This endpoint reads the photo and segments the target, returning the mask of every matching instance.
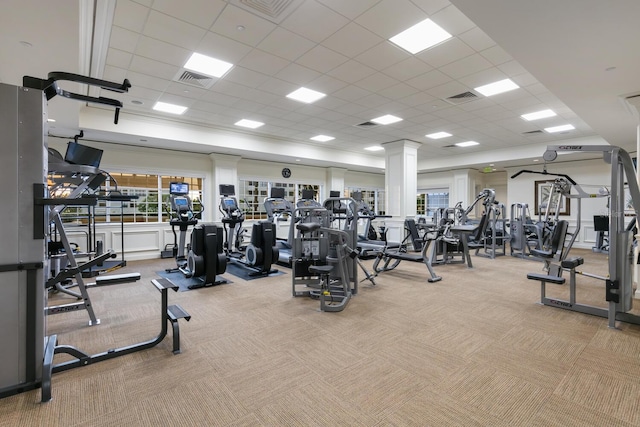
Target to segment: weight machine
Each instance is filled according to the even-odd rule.
[[[609,234],[608,275],[605,279],[605,300],[608,304],[608,309],[577,303],[576,286],[576,267],[582,264],[584,260],[579,257],[569,259],[565,258],[561,263],[561,268],[570,271],[570,296],[569,301],[546,297],[546,283],[563,284],[565,280],[560,275],[529,273],[527,278],[541,282],[541,304],[588,314],[606,317],[610,328],[616,328],[616,320],[640,325],[640,317],[629,312],[633,307],[633,267],[636,262],[633,251],[633,232],[630,226],[625,227],[625,211],[624,184],[628,184],[636,220],[640,203],[640,192],[636,179],[636,172],[629,154],[620,147],[605,145],[582,146],[550,145],[543,155],[544,160],[550,162],[556,160],[558,152],[601,152],[605,162],[611,165],[611,184],[610,188],[611,212],[609,219]],[[572,197],[589,197],[588,192],[583,195],[579,194]],[[576,184],[570,178],[565,176],[567,181]],[[578,207],[578,221],[580,218],[580,207]],[[574,235],[569,248],[575,239]]]

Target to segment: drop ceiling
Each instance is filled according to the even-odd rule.
[[[110,142],[209,153],[237,154],[246,157],[354,169],[379,172],[384,165],[384,152],[369,152],[364,148],[404,139],[419,142],[419,171],[472,167],[482,170],[492,158],[500,166],[531,164],[546,144],[566,140],[608,142],[635,152],[637,114],[623,99],[640,92],[639,26],[632,19],[640,15],[640,1],[603,2],[596,0],[535,1],[413,0],[180,0],[120,0],[112,2],[7,0],[6,9],[16,13],[0,16],[0,34],[2,38],[0,80],[19,85],[24,74],[45,78],[48,71],[69,71],[115,81],[130,80],[132,87],[128,94],[98,93],[124,102],[121,121],[174,124],[181,129],[204,129],[212,134],[256,139],[249,148],[217,143],[196,144],[179,136],[169,140],[155,135],[128,134],[117,127],[91,129],[80,117],[102,114],[99,107],[51,100],[52,133],[66,136],[82,127],[88,138]],[[428,17],[453,35],[451,39],[413,56],[387,39]],[[224,77],[201,84],[190,79],[177,81],[184,72],[183,65],[194,51],[235,64]],[[513,80],[521,88],[491,97],[479,96],[472,88],[506,78]],[[327,94],[314,104],[302,104],[285,96],[302,86]],[[157,100],[189,107],[181,117],[151,110]],[[524,121],[519,115],[551,108],[558,116],[532,122]],[[404,119],[391,125],[357,126],[388,113]],[[234,125],[240,119],[258,120],[266,125],[249,132]],[[560,134],[548,134],[543,128],[570,123],[576,129]],[[262,143],[286,147],[286,154],[260,149]],[[444,131],[453,136],[433,141],[424,135]],[[474,139],[479,145],[462,149],[452,144]],[[336,138],[327,142],[316,142],[309,139],[320,134]]]

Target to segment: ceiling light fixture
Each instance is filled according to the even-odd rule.
[[[312,103],[326,96],[326,94],[307,88],[302,87],[289,94],[285,97],[292,99],[302,102],[307,103]]]
[[[532,121],[555,116],[558,115],[553,111],[550,109],[545,109],[547,110],[543,110],[526,114],[521,115],[521,118],[528,121]]]
[[[520,87],[510,79],[504,79],[499,81],[478,87],[473,89],[476,91],[487,97],[513,90]]]
[[[246,127],[247,128],[255,129],[264,125],[264,123],[257,121],[250,120],[246,119],[242,119],[235,123],[236,126]]]
[[[386,125],[398,122],[404,120],[401,118],[397,117],[393,115],[387,114],[388,115],[381,116],[377,118],[371,119],[371,122],[378,123],[376,124]]]
[[[452,136],[452,134],[445,132],[438,132],[434,133],[425,135],[427,138],[434,139],[439,139],[448,137]]]
[[[312,137],[309,139],[320,142],[325,142],[330,141],[335,139],[334,137],[325,135],[319,135]]]
[[[368,151],[381,151],[385,149],[381,146],[371,146],[363,148]]]
[[[453,36],[446,31],[430,19],[426,19],[390,38],[389,41],[395,44],[409,52],[415,54],[447,40]]]
[[[209,76],[219,78],[226,74],[233,66],[233,64],[211,57],[197,53],[193,53],[187,62],[184,64],[184,68],[193,71]]]
[[[455,145],[459,147],[468,147],[472,146],[479,145],[479,143],[475,141],[468,141],[464,142],[456,143]]]
[[[168,103],[160,102],[155,102],[157,103],[153,106],[153,110],[180,115],[184,113],[187,109],[187,107]]]
[[[572,130],[576,128],[574,126],[570,124],[565,124],[567,125],[563,125],[546,128],[544,130],[549,133],[555,133]]]

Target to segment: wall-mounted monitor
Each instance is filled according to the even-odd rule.
[[[220,184],[219,187],[219,191],[221,196],[231,196],[235,195],[235,189],[234,185],[224,184]]]
[[[171,182],[170,185],[170,194],[175,195],[188,195],[189,193],[189,185],[188,183],[180,182]]]
[[[71,140],[68,144],[64,160],[69,163],[73,164],[89,166],[98,168],[100,164],[103,150],[98,149],[82,145]]]

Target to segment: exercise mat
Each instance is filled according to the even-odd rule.
[[[200,288],[214,286],[213,284],[208,284],[203,287],[203,280],[197,277],[193,277],[189,278],[185,277],[183,273],[179,271],[171,272],[161,271],[156,273],[160,276],[168,279],[179,287],[179,291],[182,292]],[[232,282],[221,276],[216,276],[216,284],[230,284],[234,282]],[[189,288],[193,286],[193,289]]]

